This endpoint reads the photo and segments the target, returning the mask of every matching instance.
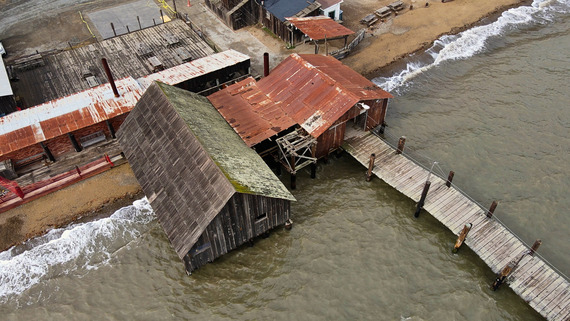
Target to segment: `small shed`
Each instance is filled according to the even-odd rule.
[[[272,32],[284,41],[293,44],[300,42],[302,39],[302,34],[293,32],[294,30],[290,23],[286,19],[286,17],[301,17],[318,16],[320,13],[320,4],[314,0],[266,0],[261,2],[262,4],[260,22]]]
[[[338,39],[344,39],[344,48],[347,44],[347,37],[355,33],[353,31],[341,25],[329,17],[321,16],[314,17],[294,18],[296,17],[286,18],[294,27],[296,29],[300,30],[305,36],[314,41],[315,47],[315,54],[318,54],[318,41],[328,41]]]
[[[258,155],[243,142],[205,97],[161,83],[154,83],[148,89],[127,118],[117,134],[122,148],[137,178],[177,254],[183,260],[188,273],[221,256],[260,235],[286,222],[290,216],[290,203],[294,198]]]

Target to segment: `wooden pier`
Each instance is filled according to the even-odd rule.
[[[491,211],[483,208],[453,186],[448,187],[445,180],[433,174],[428,178],[431,182],[423,208],[458,236],[466,224],[471,223],[472,227],[464,242],[499,276],[509,264],[512,268],[506,280],[511,288],[533,308],[548,320],[570,320],[570,283],[566,277],[556,271],[538,256],[534,255],[521,240],[493,217]],[[362,164],[368,167],[373,163],[372,173],[414,201],[419,202],[430,171],[411,160],[404,154],[398,154],[394,148],[374,134],[347,127],[343,148]],[[370,154],[374,154],[373,161]]]

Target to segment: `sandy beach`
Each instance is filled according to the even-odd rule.
[[[428,47],[442,35],[457,33],[470,27],[511,7],[527,3],[527,0],[454,0],[450,2],[405,0],[406,8],[396,16],[392,15],[387,20],[366,28],[367,35],[354,51],[342,62],[369,78],[377,76],[381,69],[413,53]],[[0,215],[0,250],[4,250],[14,244],[22,242],[31,237],[45,233],[49,229],[65,225],[81,217],[91,217],[102,211],[110,214],[112,209],[131,202],[135,195],[140,195],[140,187],[128,165],[123,165],[102,174],[49,195],[37,201],[24,205]],[[51,17],[41,16],[41,24],[54,26],[49,37],[38,37],[32,24],[26,25],[26,21],[18,22],[4,31],[5,45],[10,53],[15,56],[56,46],[59,42],[65,46],[70,35],[57,28],[66,28],[67,24],[60,24],[66,17],[77,16],[77,9],[90,8],[96,4],[86,3],[63,8],[58,11],[50,11]],[[368,14],[392,2],[392,0],[345,0],[342,5],[344,25],[352,30],[357,31],[365,27],[359,21]],[[283,42],[269,36],[257,26],[251,26],[237,32],[248,32],[261,41],[274,57],[284,57],[294,52],[310,53],[314,47],[310,44],[299,46],[293,50],[285,49]],[[90,37],[85,27],[77,22],[70,32],[77,32],[76,38],[80,40]],[[195,1],[194,6],[203,5],[203,1]],[[0,2],[0,8],[10,5],[5,2]],[[183,5],[181,12],[190,9]]]

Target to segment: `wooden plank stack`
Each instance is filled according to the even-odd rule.
[[[570,320],[570,282],[539,257],[531,254],[527,246],[515,235],[490,215],[488,210],[484,209],[465,195],[453,187],[446,186],[446,181],[432,174],[430,178],[431,185],[423,208],[447,227],[456,235],[460,233],[465,224],[472,223],[472,228],[464,242],[496,273],[500,273],[511,261],[518,261],[518,263],[509,275],[508,279],[510,287],[533,308],[548,320]],[[371,154],[375,154],[375,165],[372,172],[381,179],[415,201],[419,200],[430,171],[407,158],[404,154],[397,154],[395,150],[380,138],[370,133],[347,127],[343,148],[362,164],[368,167]]]

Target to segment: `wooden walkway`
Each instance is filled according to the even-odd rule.
[[[495,273],[499,273],[508,263],[521,257],[528,249],[519,239],[496,220],[486,216],[487,211],[453,187],[448,188],[444,180],[432,174],[430,177],[431,185],[423,208],[457,235],[468,222],[473,224],[465,242]],[[375,175],[414,201],[418,202],[427,178],[429,171],[402,155],[397,155],[394,149],[381,139],[369,132],[354,129],[347,126],[343,148],[367,168],[371,154],[375,153],[375,165],[373,171]],[[570,282],[562,275],[558,273],[537,256],[525,255],[508,278],[508,285],[533,308],[548,320],[557,320],[566,321],[570,320]]]

